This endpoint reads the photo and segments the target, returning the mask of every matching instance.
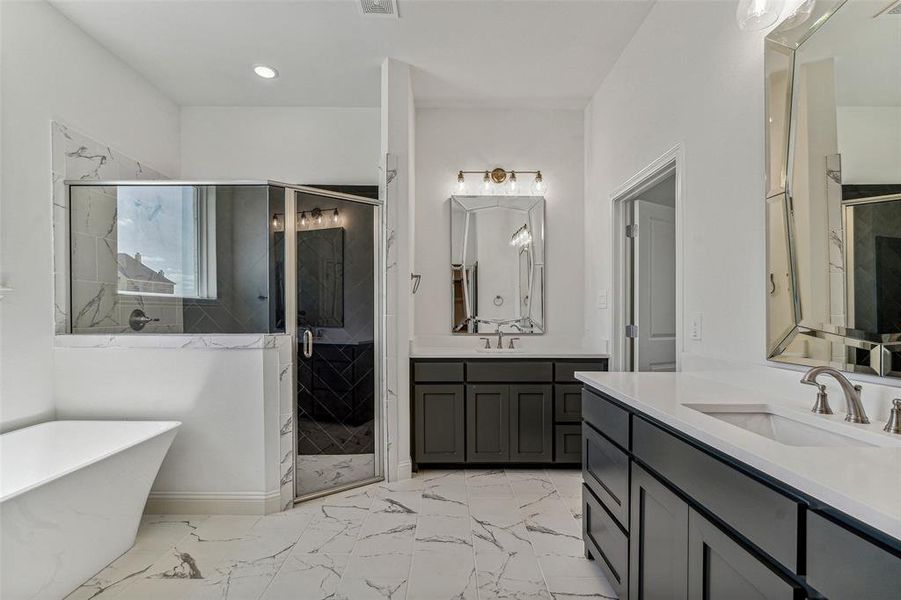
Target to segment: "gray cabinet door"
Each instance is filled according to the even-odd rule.
[[[568,422],[579,423],[581,420],[581,398],[582,386],[578,384],[555,384],[555,418],[557,422]]]
[[[419,463],[463,462],[465,458],[465,402],[463,385],[446,385],[430,384],[428,385],[416,385],[414,389],[415,436],[415,460]]]
[[[687,504],[651,475],[633,462],[631,489],[631,530],[629,600],[678,600],[688,598],[688,564],[687,557],[689,508]]]
[[[511,385],[509,390],[510,398],[510,452],[509,461],[514,462],[549,462],[553,460],[553,438],[554,428],[553,387],[549,385]]]
[[[506,462],[510,459],[509,444],[510,416],[509,418],[510,390],[508,385],[466,385],[466,461],[471,462]]]
[[[689,597],[707,600],[791,600],[796,596],[794,587],[777,575],[772,570],[694,510],[689,511],[689,546],[688,551]]]

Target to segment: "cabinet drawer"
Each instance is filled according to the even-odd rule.
[[[555,443],[554,462],[561,463],[579,463],[581,459],[581,440],[582,438],[581,425],[577,424],[559,424],[555,426]]]
[[[464,366],[462,362],[414,362],[414,382],[462,382],[464,378]]]
[[[629,488],[629,456],[587,424],[582,424],[582,457],[583,481],[603,503],[624,529],[628,530]]]
[[[554,381],[562,383],[578,383],[573,374],[578,371],[607,371],[607,363],[606,359],[599,359],[595,361],[573,362],[559,362],[555,363],[555,372]]]
[[[617,526],[615,522],[596,499],[588,487],[583,485],[583,539],[586,545],[586,551],[599,565],[620,598],[624,599],[628,597],[628,538]]]
[[[582,393],[582,418],[596,429],[600,431],[624,449],[629,450],[629,413],[625,410],[586,388]]]
[[[554,386],[555,420],[558,422],[570,422],[577,423],[581,421],[581,394],[582,386],[578,384],[557,384]]]
[[[738,531],[754,544],[784,565],[797,572],[798,544],[798,518],[799,508],[796,502],[728,465],[699,450],[637,416],[633,421],[633,454],[676,487]]]
[[[537,361],[510,362],[491,359],[484,362],[467,362],[467,382],[500,382],[511,383],[534,382],[551,382],[553,375],[553,363]]]
[[[850,600],[855,599],[880,600],[897,599],[901,594],[901,558],[813,512],[807,512],[807,580],[810,586],[831,600]]]

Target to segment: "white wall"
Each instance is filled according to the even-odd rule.
[[[61,419],[153,419],[182,421],[182,425],[165,459],[153,487],[153,497],[170,501],[162,509],[169,511],[174,500],[202,512],[239,512],[262,513],[278,494],[279,382],[276,349],[74,348],[57,348],[54,352],[53,376],[58,414]],[[274,367],[267,363],[267,353],[275,357]]]
[[[385,218],[387,231],[386,252],[385,336],[386,340],[386,400],[384,408],[387,454],[386,478],[390,481],[410,478],[412,469],[410,443],[409,344],[411,337],[411,299],[409,274],[414,270],[413,244],[415,207],[414,196],[416,173],[414,104],[410,65],[387,57],[381,64],[381,77],[380,150],[383,175],[379,180],[379,194],[385,205]]]
[[[677,143],[684,149],[683,197],[684,319],[696,312],[703,313],[703,340],[684,340],[682,351],[708,356],[719,356],[759,363],[765,359],[764,114],[763,32],[745,33],[736,28],[734,2],[657,2],[586,109],[586,193],[585,206],[586,338],[595,344],[611,338],[612,310],[597,309],[592,300],[601,289],[612,290],[610,193]]]
[[[415,251],[416,271],[422,275],[421,285],[415,297],[415,337],[418,342],[430,344],[461,344],[469,341],[450,336],[452,308],[450,264],[450,212],[448,198],[453,194],[458,170],[482,170],[499,166],[508,169],[541,170],[548,187],[546,198],[546,335],[530,337],[522,343],[530,348],[579,347],[582,339],[584,203],[583,198],[583,112],[575,110],[520,110],[423,108],[416,112],[416,204]],[[529,176],[522,176],[520,185],[532,185]],[[481,178],[471,176],[476,187]]]
[[[15,289],[0,302],[0,429],[5,430],[53,417],[54,411],[51,371],[53,323],[53,298],[51,228],[51,120],[58,120],[110,145],[164,173],[177,173],[179,161],[178,108],[164,95],[44,2],[4,2],[2,9],[0,88],[2,92],[2,183],[0,203],[0,282]]]
[[[186,179],[257,179],[309,184],[347,184],[374,185],[378,178],[380,125],[378,108],[244,107],[184,107],[181,111],[181,178]]]
[[[838,151],[842,154],[842,183],[870,184],[881,183],[895,184],[901,181],[901,107],[897,106],[837,106]]]

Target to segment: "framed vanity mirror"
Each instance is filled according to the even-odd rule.
[[[517,334],[541,334],[545,332],[544,307],[544,215],[545,199],[539,196],[454,196],[450,198],[451,212],[451,281],[453,316],[451,330],[455,334],[484,334],[498,331]]]
[[[769,34],[766,41],[767,215],[767,351],[771,360],[804,365],[828,365],[849,371],[901,378],[901,3],[896,0],[806,0],[798,10]]]

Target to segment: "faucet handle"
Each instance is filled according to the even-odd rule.
[[[511,337],[510,339],[509,337],[509,342],[508,349],[515,349],[514,341],[518,341],[521,339],[518,337]]]
[[[817,414],[825,414],[829,415],[834,414],[828,402],[828,395],[826,390],[826,386],[815,381],[806,378],[801,380],[801,383],[814,386],[818,389],[816,402],[810,411]]]
[[[890,411],[889,419],[883,429],[888,433],[897,434],[901,434],[901,398],[895,398],[892,402],[892,407]]]
[[[485,337],[481,337],[480,340],[484,342],[484,349],[490,349],[491,347],[490,342],[490,338]]]

